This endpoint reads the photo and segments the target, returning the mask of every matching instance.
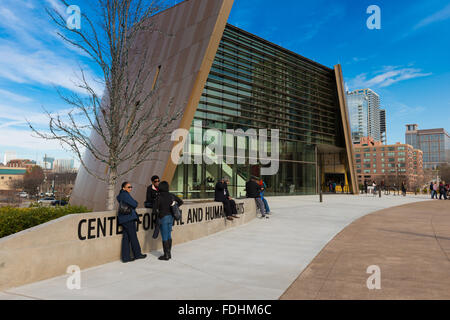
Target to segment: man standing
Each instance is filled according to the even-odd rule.
[[[256,205],[259,210],[260,210],[261,214],[261,218],[270,218],[266,215],[265,211],[265,207],[260,195],[260,193],[263,189],[262,187],[258,185],[257,180],[258,182],[258,178],[254,176],[252,176],[250,182],[249,180],[246,184],[246,197],[255,199]]]
[[[146,208],[153,208],[153,205],[157,197],[159,192],[158,188],[160,181],[159,177],[154,175],[151,179],[151,183],[147,188],[146,196],[146,200],[144,204]]]
[[[227,184],[229,181],[227,178],[223,178],[219,181],[218,181],[215,187],[215,197],[214,201],[223,203],[225,215],[226,215],[226,219],[232,221],[234,216],[234,218],[239,218],[237,215],[236,205],[234,201],[231,198],[228,191]]]

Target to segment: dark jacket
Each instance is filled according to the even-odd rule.
[[[225,182],[223,183],[219,181],[216,185],[215,188],[215,196],[214,201],[219,202],[223,202],[227,200],[229,196],[227,185]]]
[[[169,192],[160,192],[154,204],[154,210],[158,210],[158,218],[161,219],[167,215],[171,215],[171,210],[170,208],[172,204],[173,201],[176,201],[180,207],[183,203],[183,201],[179,198],[173,194]]]
[[[260,192],[264,189],[260,186],[259,186],[257,182],[251,180],[246,183],[246,197],[249,198],[256,198],[260,197]]]
[[[145,206],[148,208],[152,208],[159,193],[159,191],[153,189],[153,185],[152,184],[147,188]]]
[[[119,203],[122,202],[126,204],[132,208],[132,210],[131,214],[127,215],[118,214],[118,224],[123,224],[134,220],[138,220],[138,216],[135,210],[138,206],[138,202],[133,199],[129,192],[126,191],[122,189],[116,199]]]

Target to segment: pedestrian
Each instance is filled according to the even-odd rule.
[[[121,189],[119,194],[116,199],[119,203],[119,206],[122,207],[127,208],[129,213],[121,213],[119,209],[118,218],[118,224],[122,226],[123,230],[122,242],[121,251],[121,258],[123,263],[125,263],[139,259],[144,259],[148,255],[142,254],[140,245],[137,237],[136,226],[136,221],[138,221],[138,217],[135,210],[138,206],[138,202],[134,200],[130,194],[132,187],[129,182],[124,182]],[[134,258],[130,258],[130,244],[133,252]]]
[[[258,178],[254,176],[252,176],[250,181],[247,182],[245,187],[246,191],[246,197],[255,199],[256,207],[260,210],[261,214],[261,218],[269,218],[265,213],[265,207],[263,201],[261,200],[260,193],[263,189],[258,185],[257,180],[258,182]]]
[[[228,185],[229,181],[228,178],[221,178],[217,183],[215,187],[215,196],[214,201],[222,203],[224,208],[225,215],[227,220],[233,221],[233,218],[239,218],[237,215],[236,203],[235,202],[230,196],[228,189]]]
[[[406,190],[407,192],[406,187],[406,186],[405,182],[402,182],[401,188],[403,196],[405,197],[406,195]]]
[[[442,200],[442,197],[444,197],[444,200],[447,200],[447,196],[446,191],[445,182],[441,181],[439,187],[439,194],[440,192],[439,200]]]
[[[261,198],[263,202],[265,207],[265,211],[267,215],[270,215],[271,213],[270,208],[268,204],[268,201],[265,199],[264,194],[267,186],[266,186],[265,182],[261,179],[259,183],[259,186],[263,188],[261,192],[260,191]]]
[[[341,184],[341,193],[344,193],[344,189],[345,185],[344,181],[341,181],[340,186]]]
[[[433,190],[434,192],[432,198],[433,200],[435,196],[436,199],[438,199],[437,193],[438,194],[439,187],[437,183],[438,182],[434,182],[433,186]]]
[[[172,238],[171,234],[173,225],[174,223],[174,219],[172,215],[171,206],[178,204],[179,207],[183,204],[182,200],[173,194],[169,192],[169,183],[166,181],[164,181],[159,184],[159,194],[154,204],[154,210],[156,210],[157,216],[159,220],[161,234],[164,254],[157,259],[166,261],[171,259]]]
[[[151,184],[147,187],[146,196],[145,207],[148,208],[153,208],[153,205],[157,197],[159,192],[158,187],[160,182],[160,178],[156,175],[151,178]]]
[[[431,199],[433,199],[434,195],[434,186],[432,181],[430,184],[430,189]]]
[[[366,179],[364,182],[364,191],[366,195],[368,192],[368,184]]]

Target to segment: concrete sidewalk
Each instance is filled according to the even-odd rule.
[[[68,275],[0,292],[0,299],[193,299],[251,299],[278,299],[329,241],[348,225],[358,218],[378,210],[413,202],[428,200],[428,196],[384,196],[380,199],[372,196],[326,195],[322,204],[317,196],[300,196],[268,198],[273,214],[269,219],[257,219],[245,225],[204,238],[175,246],[172,250],[173,259],[168,262],[158,261],[159,252],[152,252],[146,259],[126,264],[116,262],[81,271],[81,290],[69,290],[66,286]]]

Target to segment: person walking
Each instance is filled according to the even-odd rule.
[[[164,260],[166,261],[171,259],[172,238],[171,234],[174,221],[171,210],[171,206],[173,206],[176,202],[180,207],[183,203],[182,200],[173,194],[169,192],[169,183],[166,181],[164,181],[159,184],[159,194],[154,204],[154,210],[156,210],[159,221],[163,247],[163,255],[158,258],[160,260]]]
[[[261,199],[260,193],[263,189],[258,185],[257,180],[258,182],[258,178],[254,176],[252,176],[250,181],[247,182],[245,187],[246,193],[246,197],[255,199],[256,205],[259,210],[260,210],[261,214],[261,218],[266,218],[266,219],[270,218],[265,214],[265,207],[263,202]]]
[[[341,181],[340,185],[341,187],[341,193],[344,193],[345,184],[344,181]]]
[[[130,193],[132,189],[130,182],[124,182],[121,189],[119,194],[116,199],[121,207],[129,207],[129,213],[121,213],[119,209],[118,218],[118,224],[122,226],[123,230],[122,242],[121,249],[121,258],[123,263],[125,263],[139,259],[144,259],[148,255],[142,254],[140,245],[137,237],[136,226],[136,222],[138,218],[135,208],[136,209],[139,203],[131,197]],[[130,258],[130,244],[133,252],[134,258]]]
[[[235,201],[231,199],[227,186],[227,182],[230,181],[226,178],[222,178],[222,179],[218,181],[215,187],[215,196],[214,201],[222,203],[224,208],[225,215],[227,220],[233,221],[233,217],[235,218],[239,218],[237,215],[236,205]]]
[[[438,194],[439,187],[437,183],[438,182],[434,182],[433,187],[433,191],[434,191],[432,199],[434,199],[434,196],[437,200],[438,198],[437,194]]]
[[[404,183],[403,181],[401,186],[402,194],[405,198],[406,195],[406,190],[407,192],[406,187],[405,181]]]
[[[445,182],[441,181],[439,185],[439,194],[440,192],[439,200],[442,200],[442,197],[444,197],[444,200],[447,200],[447,194],[445,186]]]
[[[434,186],[432,181],[430,184],[430,189],[431,199],[433,199],[434,195],[434,187],[433,189]]]

